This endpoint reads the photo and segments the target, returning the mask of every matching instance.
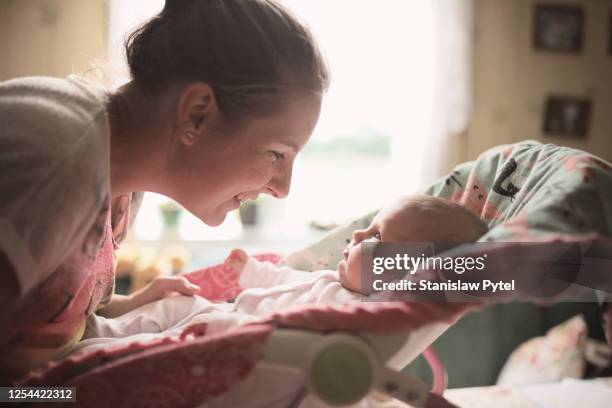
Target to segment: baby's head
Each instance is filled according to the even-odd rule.
[[[354,231],[353,238],[343,253],[344,257],[337,266],[341,282],[348,289],[361,292],[361,242],[368,240],[387,242],[473,242],[477,240],[488,231],[487,225],[474,213],[462,206],[445,199],[421,195],[416,195],[399,199],[383,209],[376,215],[368,228]]]

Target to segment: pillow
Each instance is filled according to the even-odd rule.
[[[544,337],[536,337],[521,344],[513,351],[502,369],[497,381],[497,385],[513,385],[551,381],[556,381],[566,378],[581,378],[585,368],[585,362],[583,357],[587,336],[587,328],[583,317],[579,315],[567,321],[550,329]]]

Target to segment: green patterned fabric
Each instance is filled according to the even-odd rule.
[[[480,215],[491,229],[480,241],[547,241],[557,239],[572,240],[591,236],[612,237],[612,168],[610,164],[594,156],[579,150],[531,141],[514,144],[498,146],[483,153],[474,161],[461,164],[446,176],[424,189],[422,193],[445,198],[458,202]],[[590,336],[603,338],[599,321],[598,307],[596,303],[560,303],[550,308],[524,303],[494,305],[464,317],[433,344],[448,369],[450,387],[480,386],[494,384],[498,373],[508,355],[517,345],[578,313],[583,314],[589,323]],[[376,213],[372,212],[334,230],[317,243],[285,258],[284,263],[303,270],[335,269],[354,230],[367,227]],[[431,373],[421,356],[404,370],[423,379],[431,378]]]
[[[423,193],[450,199],[469,208],[486,220],[491,228],[488,234],[482,237],[480,241],[542,241],[594,233],[603,236],[612,236],[612,166],[603,160],[579,150],[531,141],[501,146],[486,151],[475,161],[458,165],[451,174],[426,189]]]
[[[515,144],[498,146],[483,153],[474,161],[460,164],[450,173],[427,188],[422,193],[449,199],[471,209],[485,219],[491,229],[480,241],[547,241],[557,239],[570,240],[592,234],[608,237],[612,236],[612,166],[603,160],[579,150],[531,141],[525,141]],[[302,270],[334,269],[341,258],[343,249],[351,238],[352,231],[369,225],[376,212],[372,212],[334,230],[320,241],[285,258],[283,263]]]

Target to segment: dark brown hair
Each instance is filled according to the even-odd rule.
[[[178,81],[205,81],[212,87],[220,109],[225,116],[231,119],[272,112],[280,108],[292,95],[309,93],[324,94],[329,84],[329,75],[327,66],[311,32],[283,6],[275,0],[166,0],[164,9],[129,36],[125,46],[132,78],[144,92],[154,93],[171,83]]]

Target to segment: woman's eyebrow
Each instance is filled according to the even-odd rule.
[[[288,139],[289,140],[281,140],[277,141],[278,144],[289,148],[295,152],[299,152],[305,146],[301,146],[296,143],[292,140]]]
[[[300,150],[299,146],[298,146],[292,142],[285,142],[281,143],[288,147],[292,149],[296,153],[300,151]]]

